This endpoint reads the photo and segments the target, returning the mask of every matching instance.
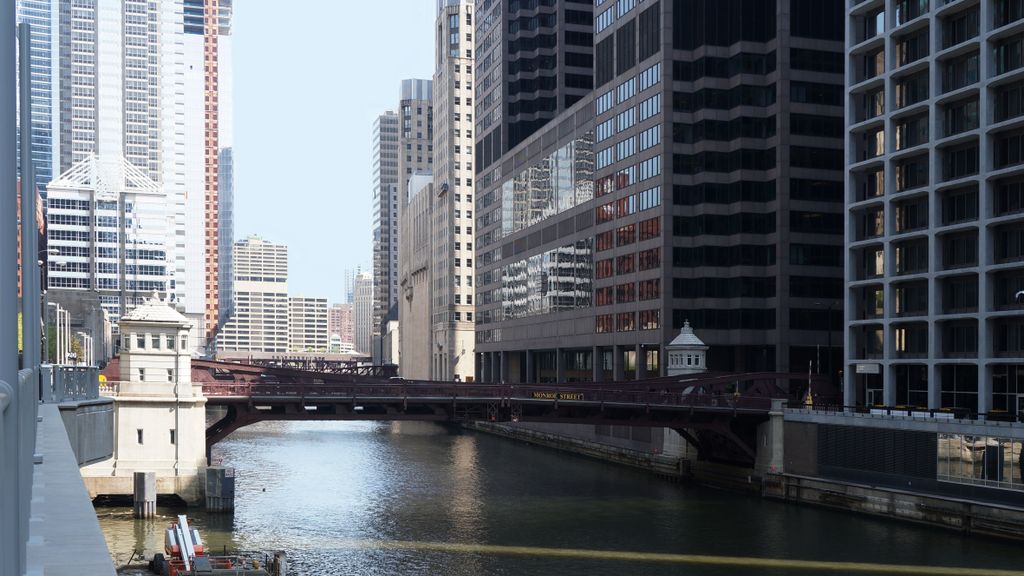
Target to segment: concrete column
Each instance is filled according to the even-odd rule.
[[[565,357],[564,350],[560,348],[556,348],[555,351],[556,377],[556,382],[560,384],[564,383],[566,379],[565,376]]]
[[[213,512],[229,512],[234,510],[235,484],[234,469],[216,466],[207,467],[206,476],[206,510]]]
[[[592,349],[592,378],[593,382],[599,382],[603,381],[602,347],[594,346]]]
[[[155,514],[157,492],[156,491],[156,477],[155,472],[134,472],[133,477],[133,482],[134,508],[133,513],[135,518],[153,518]]]
[[[510,353],[506,351],[502,351],[498,354],[500,355],[500,369],[501,381],[504,383],[508,383],[510,375],[510,368],[509,363],[510,357]]]
[[[941,372],[939,367],[936,363],[931,363],[927,366],[928,374],[928,409],[937,409],[941,408]]]
[[[784,399],[773,399],[769,416],[769,420],[758,425],[755,463],[755,473],[762,476],[766,474],[782,474],[784,464]]]
[[[646,352],[642,344],[637,344],[635,348],[636,361],[635,380],[647,379],[646,358]]]
[[[624,372],[624,365],[623,356],[625,347],[620,345],[615,345],[613,348],[613,380],[616,382],[620,382],[625,379]]]
[[[524,350],[525,358],[525,374],[523,380],[526,383],[532,383],[536,382],[535,369],[535,361],[534,363],[535,353],[533,350],[528,349]]]

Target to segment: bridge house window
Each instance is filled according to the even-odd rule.
[[[187,337],[182,335],[181,340],[181,349],[186,351],[187,347]]]
[[[138,379],[141,383],[145,381],[145,369],[143,368],[139,368],[138,371]]]
[[[173,382],[174,380],[174,370],[169,368],[168,370],[167,368],[167,381],[169,382]]]
[[[137,443],[141,445],[142,443],[143,445],[143,429],[137,429]]]
[[[172,335],[167,335],[167,349],[169,350],[173,350],[175,349],[175,345],[174,336]]]
[[[146,334],[136,334],[136,343],[137,349],[145,349],[146,345]]]
[[[176,432],[173,428],[169,430],[170,436],[170,444],[173,445],[176,443]]]

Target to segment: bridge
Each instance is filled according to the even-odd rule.
[[[772,399],[802,400],[809,386],[818,404],[836,399],[826,379],[788,373],[709,373],[623,382],[541,384],[498,384],[415,381],[366,375],[373,371],[323,372],[202,360],[192,360],[192,383],[201,383],[208,407],[224,407],[226,414],[206,430],[207,454],[212,446],[239,428],[264,420],[335,420],[539,422],[664,427],[674,429],[696,448],[700,457],[751,465],[754,461],[757,426],[768,420]]]

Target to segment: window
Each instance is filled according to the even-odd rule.
[[[166,368],[167,378],[167,382],[174,382],[174,370],[170,368],[168,368],[167,370]]]
[[[1020,81],[1003,86],[997,87],[995,91],[995,117],[996,121],[1000,121],[1021,116],[1024,112],[1024,81]]]
[[[137,443],[141,445],[143,444],[143,429],[137,429]]]
[[[922,155],[897,161],[895,166],[896,178],[896,191],[900,192],[928,185],[928,159],[927,155]]]
[[[943,67],[943,76],[942,80],[944,92],[949,92],[978,82],[979,78],[979,57],[978,53],[972,53],[947,61]]]
[[[897,66],[904,66],[925,57],[929,54],[928,43],[928,29],[927,27],[915,33],[897,39],[896,44],[896,56]]]
[[[979,116],[977,99],[973,99],[961,100],[945,105],[943,113],[943,119],[944,135],[949,136],[977,128]]]
[[[1002,168],[1018,164],[1024,163],[1024,131],[1018,131],[1007,134],[1000,135],[996,138],[995,145],[995,149],[994,164],[996,168]]]
[[[1020,68],[1024,63],[1024,35],[1017,35],[1001,41],[996,46],[994,54],[995,58],[996,74],[1002,74]]]
[[[929,95],[928,84],[928,71],[923,71],[896,81],[896,108],[903,108],[927,99]]]
[[[620,227],[615,231],[616,235],[616,246],[622,246],[631,244],[636,241],[636,224],[630,224],[625,226]]]
[[[661,264],[660,252],[660,248],[652,248],[638,252],[639,269],[641,271],[660,268]]]
[[[979,154],[977,145],[972,143],[968,145],[952,147],[944,150],[942,154],[943,170],[943,179],[947,181],[973,175],[978,173]]]
[[[942,24],[943,40],[943,48],[948,48],[966,41],[977,36],[979,31],[979,12],[977,7],[958,13],[946,19]]]
[[[896,131],[896,149],[901,150],[919,145],[927,142],[928,138],[928,114],[924,114],[902,119],[897,122]]]
[[[654,330],[660,328],[660,310],[654,309],[650,310],[641,310],[639,313],[639,330]]]
[[[1012,180],[1004,180],[996,182],[994,187],[995,203],[995,215],[1000,215],[1016,213],[1024,211],[1024,180],[1016,179]]]
[[[136,348],[141,350],[146,348],[146,338],[145,334],[137,334],[136,339]]]
[[[609,314],[595,316],[595,331],[598,333],[607,333],[614,332],[614,320],[613,315]]]
[[[644,220],[638,223],[639,231],[639,240],[642,241],[649,240],[660,236],[660,220],[659,216],[651,219]]]
[[[976,187],[959,188],[942,192],[942,223],[945,225],[974,220],[978,217],[978,195]]]
[[[169,432],[170,440],[170,444],[172,445],[176,444],[176,430],[170,428]]]

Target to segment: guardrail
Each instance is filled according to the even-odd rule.
[[[99,398],[99,369],[94,367],[54,365],[52,366],[44,366],[41,386],[42,390],[41,398],[44,403],[54,403],[93,400]]]
[[[203,393],[208,397],[281,398],[393,398],[400,399],[433,398],[471,399],[492,398],[520,401],[574,401],[644,405],[740,409],[767,412],[771,407],[771,397],[722,394],[682,393],[675,391],[625,390],[544,386],[500,385],[447,385],[441,386],[430,384],[287,384],[218,382],[203,384]]]
[[[0,380],[0,510],[4,510],[0,517],[0,574],[22,574],[26,572],[27,563],[26,550],[28,540],[34,454],[36,440],[38,409],[37,371],[30,369],[19,371],[18,382],[13,386]]]
[[[795,402],[788,402],[785,408],[823,412],[850,413],[878,416],[906,417],[915,418],[929,418],[939,420],[976,420],[983,419],[987,421],[1006,422],[1024,422],[1024,412],[1019,413],[992,411],[985,413],[980,413],[961,408],[948,408],[934,409],[906,406],[847,406],[840,404],[821,404],[807,405]]]

